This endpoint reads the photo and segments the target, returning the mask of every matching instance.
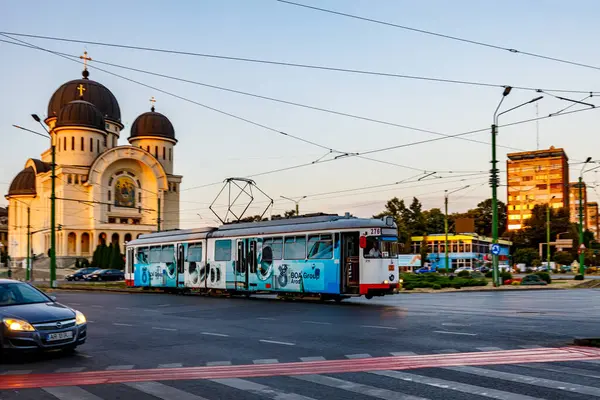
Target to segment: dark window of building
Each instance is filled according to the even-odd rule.
[[[65,152],[67,149],[67,143],[66,138],[67,137],[63,138],[63,148]]]
[[[150,146],[147,146],[147,150],[146,148],[147,152],[151,153],[150,152]]]
[[[103,141],[104,148],[108,147],[107,146],[107,136],[104,136]]]
[[[74,151],[75,147],[75,139],[72,135],[71,146],[71,150]]]
[[[163,160],[166,160],[166,148],[164,147],[161,149],[163,150],[162,153]]]
[[[93,152],[93,138],[90,138],[90,152]]]
[[[116,219],[114,217],[110,217],[108,220],[109,224],[110,222],[111,224],[116,222]]]
[[[82,136],[80,141],[81,143],[81,151],[84,151],[84,139]]]
[[[538,184],[537,187],[537,189],[542,190],[546,190],[547,188],[547,184]]]
[[[169,148],[169,161],[172,161],[172,148]]]
[[[72,184],[72,175],[68,174],[70,175],[67,175],[67,182],[68,184]]]
[[[111,192],[109,189],[108,194],[108,201],[111,201]]]
[[[158,146],[155,146],[155,150],[154,154],[155,158],[158,158]]]
[[[100,142],[98,138],[97,143],[97,153],[101,152],[100,151]]]

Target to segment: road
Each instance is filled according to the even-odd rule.
[[[57,292],[57,300],[85,312],[89,321],[89,341],[73,356],[54,354],[9,360],[0,364],[0,389],[13,384],[25,388],[0,390],[0,399],[32,399],[91,400],[120,398],[197,400],[210,399],[424,399],[588,399],[600,396],[600,349],[585,351],[568,347],[575,336],[599,336],[600,290],[566,290],[562,291],[541,291],[409,294],[370,300],[358,299],[340,304],[325,304],[257,298],[217,298],[147,294],[125,294],[82,292]]]

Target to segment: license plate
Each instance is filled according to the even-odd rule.
[[[69,339],[73,338],[73,333],[72,331],[68,331],[66,332],[62,332],[50,334],[47,337],[47,341],[53,341]]]

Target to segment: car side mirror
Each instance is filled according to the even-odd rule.
[[[49,296],[50,299],[54,302],[58,301],[57,300],[56,296]]]

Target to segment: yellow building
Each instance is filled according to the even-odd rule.
[[[587,223],[587,228],[594,234],[594,238],[598,239],[598,232],[599,228],[598,221],[598,214],[599,208],[597,202],[588,202],[586,207]]]
[[[177,142],[173,126],[168,118],[152,109],[138,117],[132,124],[128,140],[130,145],[118,146],[117,142],[124,127],[118,102],[109,89],[97,82],[88,79],[89,73],[84,69],[83,78],[67,82],[57,89],[50,99],[45,122],[52,138],[48,140],[48,149],[42,153],[40,159],[29,159],[13,180],[6,196],[9,202],[9,254],[17,261],[27,255],[27,238],[28,212],[30,216],[31,253],[43,257],[47,256],[50,244],[51,142],[55,144],[56,164],[56,253],[58,266],[72,263],[75,257],[90,257],[99,243],[116,243],[123,249],[124,243],[142,234],[157,230],[159,221],[162,229],[175,229],[179,227],[179,187],[183,177],[173,174],[174,148]]]
[[[579,182],[575,182],[570,184],[569,196],[570,198],[570,220],[571,222],[579,224],[580,201],[579,200],[580,196],[579,191]],[[584,229],[587,229],[588,225],[587,204],[587,191],[586,184],[582,181],[581,186],[582,203],[583,221]]]
[[[507,154],[507,224],[508,230],[518,230],[522,228],[525,220],[531,218],[531,211],[536,204],[549,204],[553,208],[569,207],[569,174],[568,157],[562,148],[549,147],[550,149]]]

